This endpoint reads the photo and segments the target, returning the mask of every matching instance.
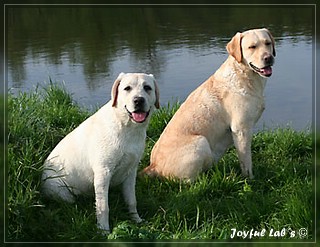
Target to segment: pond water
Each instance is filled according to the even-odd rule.
[[[215,72],[227,57],[225,46],[236,32],[258,27],[267,27],[275,37],[277,54],[272,77],[268,80],[265,92],[266,100],[266,109],[257,125],[258,129],[289,125],[299,130],[311,126],[313,113],[314,59],[314,17],[315,7],[307,5],[225,6],[213,6],[163,7],[152,8],[123,6],[118,8],[107,6],[59,6],[55,7],[35,6],[9,6],[6,10],[6,39],[7,49],[6,57],[7,67],[6,74],[8,91],[15,94],[21,91],[33,91],[36,87],[48,84],[50,77],[53,82],[63,82],[77,103],[84,107],[94,110],[109,100],[112,84],[120,72],[144,72],[154,74],[159,84],[162,105],[177,101],[181,102],[199,85]]]

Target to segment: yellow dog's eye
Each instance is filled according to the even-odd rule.
[[[249,46],[249,49],[255,49],[256,47],[256,45],[253,45]]]
[[[264,44],[268,46],[271,45],[271,42],[268,42],[268,41]]]

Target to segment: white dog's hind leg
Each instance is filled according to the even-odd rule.
[[[74,203],[75,199],[74,194],[73,196],[72,190],[65,180],[62,175],[60,175],[53,170],[49,169],[44,171],[42,178],[43,182],[42,185],[42,189],[44,193],[47,197],[51,197],[55,199],[59,198],[69,203]]]
[[[140,217],[137,211],[137,206],[135,190],[136,178],[137,168],[133,168],[132,170],[124,182],[123,181],[122,187],[124,199],[126,203],[128,206],[129,212],[132,219],[133,220],[137,223],[139,223],[143,221]]]

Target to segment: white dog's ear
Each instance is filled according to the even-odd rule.
[[[112,107],[115,107],[117,104],[118,92],[118,88],[120,84],[121,80],[125,74],[126,73],[121,72],[115,81],[112,88],[111,95],[112,103]]]
[[[160,97],[159,88],[157,83],[155,79],[154,81],[155,87],[156,100],[155,102],[155,106],[158,110],[160,107]]]
[[[270,38],[272,43],[273,53],[272,55],[275,57],[276,55],[275,46],[275,42],[274,38],[271,33],[268,29],[264,28],[265,30],[268,34]]]
[[[235,58],[236,60],[236,61],[240,63],[242,60],[242,52],[241,45],[242,33],[238,32],[231,40],[227,45],[226,48],[229,54]]]
[[[155,106],[158,110],[160,107],[160,97],[159,88],[156,80],[155,79],[153,74],[149,74],[149,76],[151,76],[153,78],[155,87],[155,93],[156,97]]]

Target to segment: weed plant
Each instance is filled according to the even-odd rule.
[[[241,237],[231,238],[232,229],[260,231],[266,229],[265,236],[256,237],[252,240],[277,241],[299,241],[314,239],[314,195],[312,183],[314,169],[312,155],[312,135],[310,131],[296,131],[288,127],[261,131],[254,135],[252,145],[253,169],[255,177],[252,181],[242,177],[238,159],[233,147],[207,172],[202,174],[192,183],[138,176],[136,190],[139,214],[147,221],[140,224],[131,222],[119,188],[111,188],[109,196],[111,235],[105,236],[96,227],[94,197],[80,197],[75,204],[69,204],[62,201],[53,201],[42,196],[40,188],[43,162],[57,143],[91,114],[74,103],[70,94],[61,86],[51,85],[44,89],[38,89],[32,93],[21,93],[17,96],[8,95],[8,142],[6,171],[7,175],[6,194],[7,200],[6,241],[23,242],[46,242],[67,241],[73,242],[90,241],[183,240],[187,241],[198,240],[250,241]],[[146,147],[139,170],[147,167],[152,147],[179,106],[179,102],[162,107],[152,117],[147,133]],[[285,236],[277,237],[269,235],[271,231],[280,231],[285,228],[286,232]],[[298,234],[300,228],[305,228],[308,232],[302,236]],[[290,235],[294,230],[295,236]]]

